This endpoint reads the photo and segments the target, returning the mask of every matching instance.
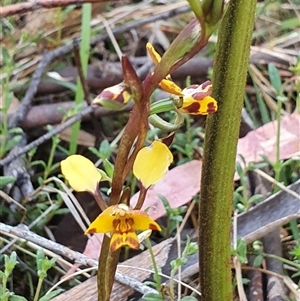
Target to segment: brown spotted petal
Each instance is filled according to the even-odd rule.
[[[200,85],[192,85],[182,90],[183,98],[183,102],[182,107],[178,108],[181,112],[193,115],[205,115],[210,114],[216,112],[218,107],[217,105],[217,101],[213,98],[210,95],[212,91],[212,86],[210,80]]]
[[[107,109],[116,110],[120,110],[124,109],[127,105],[131,98],[130,89],[126,86],[124,82],[114,86],[106,88],[93,100],[93,104],[102,106]]]

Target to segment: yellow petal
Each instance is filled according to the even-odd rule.
[[[173,155],[165,144],[159,141],[154,141],[150,147],[145,147],[140,150],[137,155],[133,167],[133,172],[136,178],[141,181],[142,185],[146,188],[156,183],[163,178],[167,171],[169,166],[173,160]]]
[[[61,167],[62,173],[65,178],[69,183],[69,184],[74,190],[79,192],[84,191],[88,191],[94,193],[98,188],[97,186],[101,179],[101,176],[97,169],[92,162],[88,159],[80,155],[71,155],[61,162]]]
[[[123,246],[128,246],[131,248],[135,249],[139,249],[140,244],[137,236],[135,232],[120,233],[116,232],[112,235],[111,239],[110,246],[111,251],[113,252]]]
[[[198,100],[192,99],[194,98],[190,96],[186,96],[184,97],[183,98],[183,104],[181,108],[178,108],[181,112],[193,115],[205,115],[216,112],[218,107],[217,102],[215,99],[209,96],[204,97],[202,100]]]
[[[115,206],[111,206],[106,209],[91,223],[89,227],[85,232],[85,234],[102,233],[112,232],[115,230],[114,225],[114,221],[117,218],[113,215]]]
[[[130,212],[130,216],[131,216],[133,220],[132,229],[135,230],[143,230],[141,231],[148,230],[152,230],[161,231],[161,227],[152,219],[150,218],[146,212],[139,210],[133,210]]]
[[[159,85],[161,88],[162,89],[167,92],[178,96],[182,96],[182,91],[180,87],[176,85],[173,81],[167,79],[163,79],[160,83]]]
[[[152,44],[148,42],[146,45],[146,50],[147,48],[148,53],[152,60],[155,65],[158,65],[159,61],[160,63],[161,57],[161,56],[157,53]]]

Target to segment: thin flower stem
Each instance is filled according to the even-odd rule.
[[[139,194],[138,200],[136,204],[134,209],[136,210],[140,210],[142,207],[147,193],[148,189],[146,189],[142,184],[141,187]]]
[[[156,286],[156,288],[159,294],[159,295],[163,296],[162,295],[160,288],[161,290],[161,277],[156,263],[155,258],[152,247],[151,243],[149,238],[146,238],[145,241],[145,243],[149,251],[153,267],[154,273],[154,278]]]
[[[38,282],[37,286],[36,291],[34,298],[34,300],[32,301],[38,301],[39,295],[40,295],[41,287],[43,282],[43,278],[41,277],[40,276]]]
[[[93,195],[98,205],[103,212],[107,207],[108,207],[106,203],[102,197],[100,191],[99,192],[99,187],[97,187],[97,188]]]

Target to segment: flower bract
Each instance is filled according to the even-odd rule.
[[[201,85],[192,85],[182,90],[181,88],[172,81],[170,75],[169,75],[159,83],[160,87],[165,91],[177,96],[181,99],[182,105],[179,109],[181,112],[193,115],[205,115],[216,112],[218,107],[217,105],[217,101],[212,97],[210,95],[212,91],[212,87],[211,82],[207,81]],[[155,65],[159,64],[161,57],[150,43],[147,43],[147,49],[150,56]]]
[[[133,172],[135,176],[142,184],[146,188],[156,183],[163,178],[167,171],[170,165],[173,161],[173,155],[165,144],[160,141],[154,141],[151,146],[142,148],[138,153],[135,160],[133,167]]]
[[[111,237],[110,246],[111,251],[114,251],[124,246],[128,246],[134,249],[139,249],[140,243],[136,231],[153,230],[161,231],[160,227],[155,221],[150,218],[146,212],[139,210],[133,210],[124,204],[117,204],[119,205],[110,206],[105,210],[94,220],[84,234],[101,233],[110,233]]]
[[[69,184],[74,190],[78,192],[87,191],[94,194],[96,190],[101,179],[101,175],[97,169],[94,165],[93,162],[83,156],[79,155],[71,155],[61,162],[61,167],[62,173],[65,178],[69,183]]]

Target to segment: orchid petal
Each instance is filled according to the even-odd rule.
[[[139,249],[140,244],[136,233],[132,231],[130,232],[124,233],[120,233],[116,232],[112,235],[110,244],[110,248],[112,252],[113,252],[121,247],[126,246],[127,246],[134,249]]]
[[[94,166],[93,162],[86,158],[80,155],[71,155],[61,162],[61,167],[62,173],[67,181],[68,181],[70,186],[77,192],[88,191],[94,194],[97,188],[98,190],[98,184],[101,180],[101,176],[99,172],[95,166]]]
[[[156,66],[160,61],[161,59],[161,56],[159,54],[154,48],[152,44],[148,42],[146,45],[146,48],[150,57],[151,57],[151,59]]]
[[[170,165],[173,161],[173,155],[165,144],[159,141],[154,141],[150,147],[145,147],[140,150],[137,155],[133,167],[133,172],[135,176],[142,184],[146,188],[147,188],[162,179],[167,172]]]
[[[182,112],[193,115],[205,115],[216,112],[218,107],[217,102],[215,99],[210,96],[206,96],[201,100],[196,100],[191,96],[185,96],[187,97],[183,97],[183,104],[181,108],[178,109]]]

